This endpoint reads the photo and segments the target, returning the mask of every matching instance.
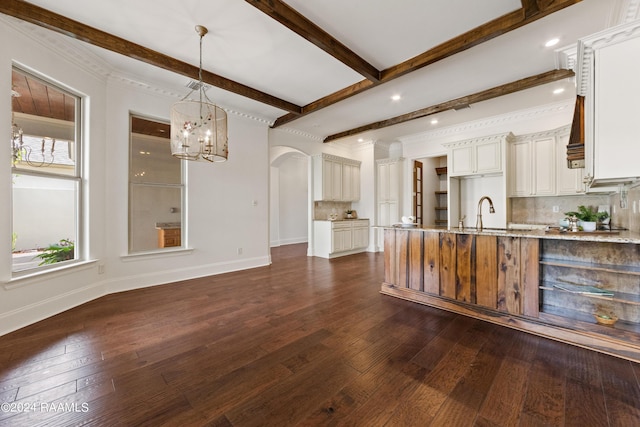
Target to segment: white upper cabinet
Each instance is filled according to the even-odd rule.
[[[573,195],[585,192],[585,186],[583,181],[584,173],[584,168],[576,168],[570,169],[568,166],[566,156],[566,150],[569,139],[569,128],[557,135],[556,154],[556,195]]]
[[[446,144],[443,145],[449,149],[448,162],[448,173],[450,177],[489,174],[499,174],[503,172],[504,162],[505,142],[513,138],[513,134],[501,134],[488,137],[468,140]]]
[[[599,49],[596,53],[595,66],[594,159],[594,177],[606,180],[640,176],[640,126],[637,102],[640,95],[640,37]]]
[[[640,177],[640,124],[637,101],[640,97],[640,21],[636,20],[584,38],[579,41],[578,50],[577,90],[579,95],[585,96],[585,173],[595,191],[599,191],[599,187],[635,181]]]
[[[531,140],[526,140],[513,142],[510,146],[508,183],[509,195],[513,197],[527,197],[531,195],[531,190],[532,186],[531,181]]]
[[[360,162],[355,160],[325,154],[313,156],[314,194],[314,200],[319,201],[357,201],[360,197]]]
[[[378,202],[399,201],[401,194],[401,190],[402,158],[397,158],[395,159],[389,159],[379,160],[377,163],[377,188]]]
[[[533,174],[532,181],[532,191],[535,195],[542,196],[548,196],[555,195],[556,189],[556,164],[555,160],[556,154],[556,141],[554,137],[547,137],[532,140],[531,145],[533,166],[532,170]]]
[[[569,128],[565,127],[556,130],[540,133],[519,136],[515,141],[509,144],[508,171],[508,189],[510,197],[550,196],[562,195],[573,195],[585,191],[582,182],[582,169],[568,169],[566,158],[566,148],[569,137]]]

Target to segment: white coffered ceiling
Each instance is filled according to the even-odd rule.
[[[198,65],[198,37],[194,30],[196,23],[208,27],[210,33],[203,39],[203,69],[299,106],[304,106],[364,80],[363,76],[246,1],[234,0],[201,1],[197,0],[111,0],[107,1],[65,0],[30,0],[32,4],[193,65]],[[319,139],[558,68],[556,49],[572,45],[580,38],[601,30],[617,22],[622,5],[631,0],[584,0],[543,18],[427,66],[287,123],[281,126]],[[284,0],[287,4],[377,69],[386,70],[457,36],[522,7],[521,0]],[[345,138],[347,142],[359,138],[392,140],[410,134],[457,122],[574,97],[573,82],[568,79],[505,97],[499,102],[481,103],[464,112],[438,114],[439,123],[432,126],[430,117]],[[98,61],[112,76],[122,76],[179,94],[186,94],[186,77],[68,37],[51,35],[60,38],[91,60]],[[213,86],[207,94],[224,108],[272,122],[289,112]],[[561,39],[556,47],[546,48],[543,44],[553,37]],[[567,90],[561,95],[553,95],[551,90],[563,85]],[[401,100],[391,101],[391,95],[401,95]]]

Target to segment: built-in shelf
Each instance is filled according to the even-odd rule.
[[[436,212],[436,216],[435,225],[446,225],[448,221],[446,220],[448,210],[447,203],[447,197],[448,191],[435,191],[436,205],[434,208]]]
[[[585,262],[570,260],[553,259],[549,258],[544,258],[540,260],[540,265],[548,265],[562,267],[585,270],[608,272],[613,273],[617,273],[640,276],[640,267],[618,264],[617,265]]]
[[[544,282],[540,287],[540,289],[549,291],[569,293],[578,296],[589,298],[598,299],[615,302],[620,302],[632,305],[640,305],[640,295],[626,293],[620,292],[613,292],[613,296],[601,295],[596,294],[592,293],[583,293],[567,291],[563,289],[556,287],[554,282]],[[558,282],[558,285],[562,285],[562,282]]]
[[[614,326],[606,326],[597,324],[593,316],[580,311],[572,310],[570,314],[566,308],[560,309],[556,307],[545,307],[545,311],[540,313],[539,318],[540,320],[573,330],[598,334],[604,337],[611,337],[638,344],[640,341],[640,326],[636,323],[619,320]]]

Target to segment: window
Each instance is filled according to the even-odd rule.
[[[184,188],[182,162],[171,155],[170,144],[170,125],[131,114],[130,119],[129,205],[129,253],[135,253],[156,251],[183,246],[182,230],[184,229],[183,224]]]
[[[12,272],[18,275],[49,268],[54,264],[71,263],[80,259],[82,253],[80,245],[82,180],[80,160],[80,98],[73,94],[41,78],[14,67],[12,73]]]

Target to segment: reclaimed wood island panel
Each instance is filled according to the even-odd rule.
[[[434,228],[392,228],[384,228],[385,276],[380,293],[428,305],[609,354],[640,362],[640,236],[631,233],[604,235],[578,235],[551,233],[538,230],[446,230]],[[593,313],[602,311],[604,306],[620,319],[615,326],[603,326],[596,323]],[[584,290],[593,289],[594,285],[604,294],[584,294]]]

